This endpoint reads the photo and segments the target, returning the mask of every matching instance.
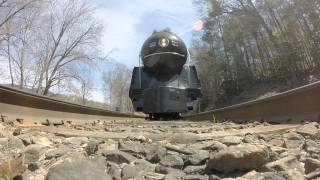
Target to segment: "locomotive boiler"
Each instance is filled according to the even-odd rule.
[[[143,112],[149,114],[149,119],[170,118],[179,118],[182,113],[186,113],[192,111],[198,111],[198,105],[201,97],[200,84],[195,66],[191,66],[186,64],[189,58],[188,50],[181,38],[180,38],[169,30],[164,30],[160,31],[154,31],[152,35],[145,41],[141,49],[140,58],[144,66],[134,67],[130,86],[129,95],[132,101],[134,109],[139,112]]]

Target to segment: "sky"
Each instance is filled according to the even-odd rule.
[[[200,16],[192,0],[94,0],[89,1],[96,9],[95,16],[104,27],[101,39],[101,49],[105,54],[111,52],[111,62],[115,62],[125,64],[129,69],[139,65],[139,53],[144,41],[149,37],[154,30],[160,30],[168,28],[182,38],[189,48],[192,41],[193,34],[198,32],[193,31],[193,26]],[[103,102],[104,96],[102,89],[101,76],[102,72],[110,67],[112,63],[108,63],[101,66],[98,71],[95,71],[92,78],[96,86],[95,91],[90,99],[97,101]],[[8,70],[6,61],[0,60],[0,71]],[[3,83],[9,83],[4,75],[0,73],[0,81]]]
[[[193,3],[193,0],[96,0],[91,2],[93,2],[97,8],[96,16],[105,27],[103,32],[102,43],[103,50],[107,53],[112,51],[111,56],[114,61],[122,63],[126,65],[130,68],[139,64],[138,58],[141,47],[143,43],[151,34],[155,29],[160,30],[168,27],[182,38],[188,46],[190,46],[192,35],[192,29],[195,22],[199,18],[199,14]]]

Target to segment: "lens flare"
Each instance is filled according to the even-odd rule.
[[[196,31],[200,31],[203,27],[203,21],[202,20],[198,20],[194,23],[193,30]]]

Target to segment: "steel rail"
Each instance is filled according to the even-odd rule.
[[[20,106],[38,109],[55,111],[73,113],[79,114],[96,115],[103,116],[122,117],[126,117],[139,118],[143,116],[141,116],[127,113],[123,113],[111,111],[100,108],[96,108],[77,104],[59,100],[52,98],[31,93],[0,85],[0,103]]]
[[[242,122],[251,121],[264,121],[276,123],[285,123],[307,121],[320,121],[320,81],[313,83],[280,93],[266,98],[254,100],[230,106],[218,109],[216,109],[192,115],[187,115],[182,118],[193,120],[209,120],[217,122],[226,121]]]

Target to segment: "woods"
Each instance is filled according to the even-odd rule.
[[[247,0],[196,0],[195,3],[201,12],[205,21],[203,33],[199,39],[194,41],[192,49],[195,63],[198,67],[200,76],[202,80],[202,89],[204,94],[203,107],[207,108],[214,107],[217,102],[222,101],[227,101],[242,92],[245,87],[255,86],[260,83],[280,82],[289,88],[293,87],[299,82],[307,82],[311,76],[319,74],[320,52],[320,5],[319,1],[313,0],[304,1],[296,0],[263,0],[259,1]]]

